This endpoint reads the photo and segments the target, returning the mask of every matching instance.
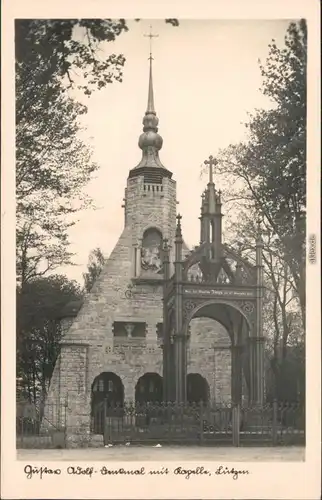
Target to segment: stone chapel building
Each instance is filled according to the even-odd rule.
[[[152,58],[150,58],[148,104],[143,120],[143,132],[140,136],[138,144],[143,156],[138,164],[129,170],[125,191],[124,202],[125,220],[123,230],[98,279],[80,307],[72,303],[63,320],[65,333],[54,371],[48,396],[48,403],[63,403],[68,397],[68,426],[91,432],[91,416],[96,403],[107,397],[116,403],[127,401],[162,401],[162,325],[163,317],[162,294],[162,263],[160,253],[160,245],[163,239],[167,238],[171,247],[171,260],[173,266],[177,203],[175,173],[164,166],[159,156],[163,141],[158,131],[158,120],[154,105],[152,74]],[[225,402],[231,399],[231,356],[229,335],[219,323],[206,318],[192,319],[190,326],[191,331],[188,352],[187,400],[194,401]],[[185,254],[190,251],[184,246]],[[199,271],[192,268],[191,273]]]

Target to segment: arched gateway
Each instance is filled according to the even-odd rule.
[[[242,401],[242,375],[245,379],[250,404],[262,404],[264,394],[264,339],[262,335],[262,305],[263,297],[262,240],[259,221],[256,242],[256,265],[252,265],[231,248],[222,243],[222,230],[221,193],[215,189],[212,169],[216,162],[211,156],[205,163],[210,167],[209,183],[202,196],[200,239],[200,244],[184,260],[182,251],[183,243],[180,216],[178,214],[175,241],[175,251],[174,274],[170,277],[170,249],[166,239],[163,246],[164,279],[163,344],[164,396],[167,401],[187,402],[187,348],[189,336],[189,323],[193,318],[205,317],[214,319],[223,325],[229,333],[231,344],[231,391],[233,404]]]
[[[209,386],[207,380],[202,376],[198,373],[190,373],[187,377],[187,401],[190,403],[207,403],[209,400]]]

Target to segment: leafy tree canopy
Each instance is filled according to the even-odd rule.
[[[86,292],[90,292],[94,284],[101,272],[105,262],[104,256],[100,248],[97,248],[90,252],[89,259],[87,267],[87,272],[83,274],[84,283],[84,287]]]
[[[90,205],[90,199],[84,195],[84,188],[98,167],[92,160],[92,151],[80,138],[81,127],[79,117],[87,111],[87,107],[73,99],[69,90],[77,88],[89,96],[96,89],[100,89],[113,82],[122,82],[125,59],[124,54],[109,54],[105,59],[101,57],[103,44],[113,41],[128,29],[125,19],[98,19],[18,19],[15,24],[16,60],[16,184],[17,206],[17,278],[20,286],[39,275],[44,275],[62,265],[71,263],[72,256],[69,251],[68,228],[76,222],[72,216],[78,211]],[[179,23],[172,18],[165,21],[175,26]]]
[[[298,23],[291,23],[285,37],[285,47],[281,48],[273,41],[269,47],[269,54],[265,64],[259,64],[263,80],[262,92],[272,101],[272,110],[257,110],[251,115],[247,125],[249,137],[247,142],[231,146],[219,152],[218,174],[223,174],[230,178],[229,196],[239,214],[237,225],[242,228],[246,210],[255,218],[255,212],[262,216],[265,231],[273,236],[271,243],[290,269],[296,293],[301,306],[303,325],[305,324],[305,238],[306,216],[306,76],[307,54],[307,30],[305,20]]]
[[[78,284],[61,275],[54,275],[47,277],[39,277],[25,284],[24,288],[17,291],[17,375],[20,380],[20,393],[34,402],[38,401],[39,397],[44,400],[57,357],[60,349],[59,344],[63,334],[61,322],[61,316],[64,309],[70,302],[81,299],[82,292]]]

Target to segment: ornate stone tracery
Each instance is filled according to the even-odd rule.
[[[178,218],[175,241],[175,251],[174,274],[170,276],[168,247],[164,251],[164,316],[163,355],[165,390],[166,398],[170,400],[185,401],[187,396],[186,378],[187,370],[187,347],[189,339],[189,322],[196,317],[208,317],[220,322],[227,330],[231,338],[232,346],[232,399],[236,402],[240,401],[242,396],[241,379],[242,370],[245,370],[245,377],[248,382],[250,403],[261,403],[263,399],[263,362],[262,311],[263,289],[262,260],[262,240],[259,232],[256,241],[256,265],[253,265],[238,252],[221,242],[221,204],[220,193],[216,192],[211,171],[208,185],[202,197],[200,243],[183,260],[182,249],[183,242],[180,217]],[[212,168],[214,162],[211,157],[207,164]]]

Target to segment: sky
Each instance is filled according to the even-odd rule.
[[[75,252],[74,265],[58,270],[82,283],[82,274],[86,269],[89,252],[99,246],[107,257],[111,253],[123,229],[124,219],[122,206],[128,171],[137,165],[141,157],[141,151],[138,146],[138,138],[142,131],[142,122],[147,102],[149,61],[149,39],[143,35],[149,33],[151,24],[153,33],[160,35],[153,40],[153,73],[155,106],[159,121],[159,132],[163,139],[163,146],[160,152],[160,158],[165,167],[173,172],[173,177],[177,182],[178,211],[182,214],[183,237],[189,246],[197,245],[199,236],[200,196],[207,180],[200,176],[202,162],[220,149],[246,139],[244,123],[248,121],[247,114],[258,108],[268,108],[272,105],[259,91],[262,82],[258,60],[265,61],[269,50],[268,45],[274,39],[282,47],[289,20],[180,20],[180,27],[174,27],[161,20],[128,21],[129,31],[121,35],[113,42],[105,43],[103,54],[124,54],[126,58],[122,83],[115,82],[104,89],[93,93],[89,99],[77,93],[77,98],[88,106],[88,113],[82,117],[82,123],[86,129],[82,134],[83,139],[92,146],[94,153],[93,159],[99,164],[100,168],[85,190],[92,197],[97,209],[79,213],[77,224],[70,229],[71,252]]]

